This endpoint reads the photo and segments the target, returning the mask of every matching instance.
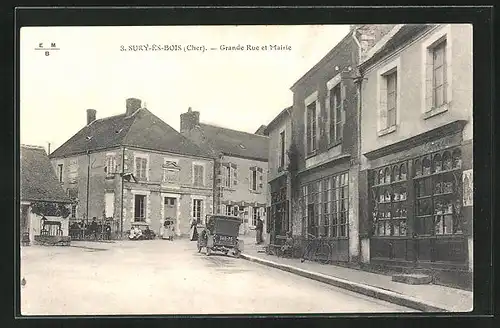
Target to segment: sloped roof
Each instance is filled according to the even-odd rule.
[[[250,158],[262,161],[268,161],[269,138],[266,136],[249,133],[212,125],[200,123],[199,126],[206,140],[209,140],[209,144],[220,152],[226,155],[241,157],[246,158]]]
[[[21,180],[20,191],[21,200],[26,201],[36,201],[57,202],[70,203],[71,201],[67,196],[64,191],[58,180],[55,172],[48,156],[44,149],[40,147],[22,145],[20,151],[21,160],[20,171]]]
[[[50,158],[63,157],[86,152],[87,150],[92,151],[120,146],[131,146],[146,149],[181,154],[200,157],[210,157],[209,153],[196,145],[173,128],[145,108],[141,108],[132,115],[127,117],[125,114],[99,119],[84,127],[60,147],[50,154]]]
[[[261,125],[256,131],[254,134],[264,135],[264,133],[266,129],[266,125]]]
[[[267,135],[270,131],[272,129],[280,122],[286,117],[289,117],[291,112],[293,108],[293,105],[282,110],[266,127],[264,131],[265,134]]]
[[[405,24],[390,38],[386,40],[381,40],[381,42],[386,42],[380,48],[379,50],[374,53],[371,57],[365,59],[365,60],[361,65],[360,63],[360,68],[364,68],[368,66],[381,59],[388,54],[394,51],[399,47],[409,42],[419,35],[425,31],[431,29],[437,25],[431,24]]]

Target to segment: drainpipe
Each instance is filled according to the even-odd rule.
[[[91,167],[90,158],[90,153],[88,149],[87,151],[88,164],[87,177],[86,196],[86,214],[87,224],[89,221],[89,193],[90,175],[90,165]]]
[[[362,82],[364,78],[360,71],[360,74],[357,81],[356,80],[357,86],[358,97],[357,114],[357,156],[358,176],[358,180],[361,167],[361,121],[362,99]],[[361,237],[358,244],[358,252],[360,260],[362,259]],[[360,204],[358,204],[358,221],[359,221],[360,212],[361,214],[360,208]],[[358,237],[359,235],[359,231],[362,225],[358,223]],[[359,179],[358,184],[359,186]],[[358,192],[359,194],[359,189]]]
[[[121,184],[121,201],[120,203],[121,207],[120,216],[120,239],[124,238],[123,237],[123,204],[124,184],[124,176],[123,176],[125,172],[124,173],[125,155],[125,147],[122,147],[122,165]]]

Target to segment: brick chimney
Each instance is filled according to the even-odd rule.
[[[96,120],[96,110],[94,109],[87,109],[87,125],[88,125],[94,121]]]
[[[361,47],[362,54],[364,54],[368,51],[379,41],[387,34],[397,25],[394,24],[372,24],[368,25],[351,25],[351,31],[355,30],[356,36],[360,43]]]
[[[200,124],[199,123],[200,113],[197,111],[192,111],[192,110],[190,106],[188,110],[186,113],[182,113],[180,116],[180,127],[181,133],[183,132],[192,130],[195,126]]]
[[[126,116],[129,116],[133,114],[134,112],[140,108],[141,108],[141,103],[143,102],[139,99],[135,98],[130,98],[126,99]]]

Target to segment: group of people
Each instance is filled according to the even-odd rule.
[[[90,236],[97,240],[102,232],[103,239],[111,240],[111,227],[109,222],[102,224],[98,224],[96,217],[93,217],[92,222],[89,224],[82,219],[80,222],[74,222],[70,227],[70,234],[74,238],[81,238],[83,239]]]

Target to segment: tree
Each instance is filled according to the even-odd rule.
[[[47,202],[38,201],[31,204],[31,212],[40,216],[56,216],[66,218],[70,215],[71,211],[68,208],[66,204]]]
[[[287,169],[290,175],[291,188],[291,192],[292,194],[297,193],[299,189],[297,176],[298,174],[299,153],[296,144],[292,140],[292,142],[287,152],[288,158],[289,160]]]

